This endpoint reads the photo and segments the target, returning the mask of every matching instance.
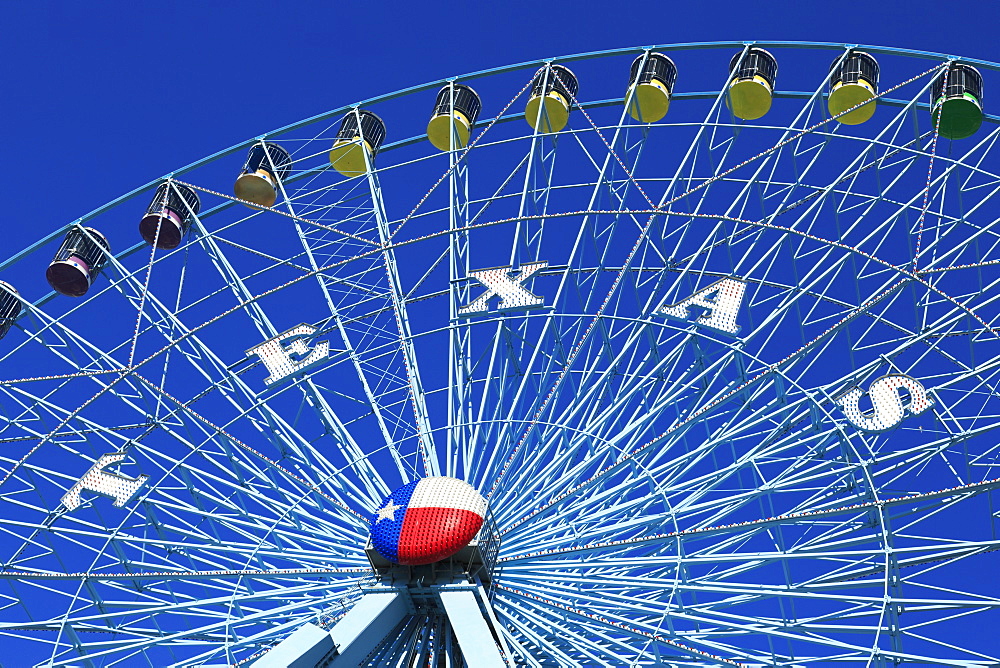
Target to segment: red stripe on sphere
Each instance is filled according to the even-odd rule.
[[[400,535],[398,551],[398,563],[404,565],[420,565],[429,564],[449,557],[468,544],[476,535],[483,523],[483,517],[471,511],[452,508],[430,507],[417,508],[409,507],[406,512]]]

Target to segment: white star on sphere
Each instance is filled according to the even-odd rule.
[[[377,514],[378,516],[376,523],[377,525],[383,518],[391,521],[395,521],[394,515],[395,511],[403,507],[404,506],[394,504],[390,498],[387,505],[380,509]]]

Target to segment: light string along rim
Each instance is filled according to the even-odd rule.
[[[943,113],[943,102],[942,106],[939,110],[934,125],[926,182],[923,194],[923,201],[917,227],[917,232],[916,247],[912,263],[914,271],[918,270],[918,265],[925,219],[930,204],[929,199],[934,164],[941,120]],[[947,80],[952,61],[947,62],[948,69],[944,71],[945,83],[947,86]]]
[[[149,254],[149,260],[146,267],[146,274],[138,307],[135,326],[131,341],[129,356],[126,368],[131,368],[134,358],[140,333],[146,298],[149,291],[149,286],[156,252],[159,241],[162,223],[164,218],[163,213],[166,209],[170,191],[175,188],[168,179],[161,201],[160,211],[157,215],[157,222],[154,235]],[[178,196],[182,196],[180,192],[175,190]]]

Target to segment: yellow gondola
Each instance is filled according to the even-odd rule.
[[[730,62],[731,78],[728,91],[727,101],[731,110],[736,117],[746,120],[754,120],[762,117],[770,110],[777,71],[777,61],[768,51],[754,47],[744,52],[737,53]]]
[[[879,70],[878,64],[874,57],[864,52],[850,51],[845,57],[836,59],[831,66],[830,86],[831,90],[828,100],[828,108],[832,117],[860,104],[858,108],[837,118],[838,122],[848,125],[860,124],[870,119],[875,112]]]
[[[278,144],[267,142],[254,145],[248,153],[247,160],[234,186],[235,195],[241,199],[265,207],[272,207],[276,201],[279,184],[290,172],[292,160],[289,153]]]
[[[635,120],[646,123],[656,122],[664,118],[669,109],[670,99],[677,75],[677,69],[672,60],[662,53],[651,52],[638,57],[632,64],[630,72],[629,88],[626,100],[629,105],[629,113]]]
[[[385,125],[381,118],[372,112],[365,110],[352,110],[344,118],[338,131],[337,138],[329,155],[331,165],[341,174],[346,177],[358,176],[367,173],[368,163],[373,162],[385,137]]]
[[[525,110],[525,118],[529,125],[539,132],[559,132],[567,125],[572,99],[577,95],[578,83],[576,76],[566,67],[559,65],[550,65],[536,75],[533,83],[530,97]]]
[[[442,151],[465,148],[468,144],[472,127],[478,118],[481,108],[481,101],[477,93],[470,87],[460,84],[452,84],[442,88],[438,93],[433,113],[427,127],[428,138],[432,145]]]

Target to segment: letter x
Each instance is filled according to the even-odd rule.
[[[487,288],[487,292],[459,310],[459,315],[473,315],[487,312],[490,299],[496,296],[500,297],[499,310],[525,309],[540,306],[545,300],[529,291],[522,285],[540,270],[549,264],[545,261],[522,264],[520,269],[515,275],[509,266],[472,271],[468,274]]]

